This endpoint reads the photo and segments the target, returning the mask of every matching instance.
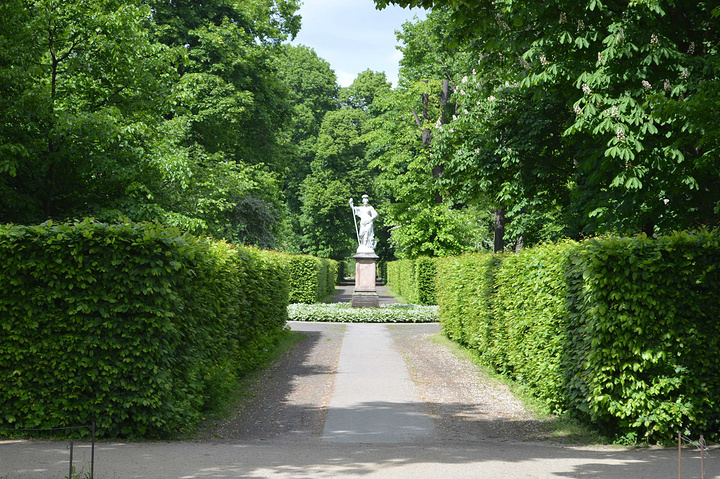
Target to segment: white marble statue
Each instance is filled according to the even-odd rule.
[[[357,254],[365,253],[374,254],[374,250],[376,243],[374,236],[374,232],[373,221],[378,215],[375,209],[369,205],[368,195],[362,195],[362,206],[354,206],[352,197],[350,200],[350,205],[353,211],[353,217],[355,221],[355,216],[360,217],[360,226],[358,231],[357,220],[355,225],[358,241],[358,245]]]

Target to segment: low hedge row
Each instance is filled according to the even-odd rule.
[[[396,305],[383,305],[379,308],[352,308],[349,303],[335,303],[333,304],[292,304],[288,306],[288,314],[289,320],[296,321],[323,322],[381,323],[411,323],[438,322],[438,306]]]
[[[410,303],[424,305],[436,305],[435,287],[436,268],[435,259],[425,257],[421,257],[416,259],[405,259],[387,263],[385,267],[387,268],[387,286],[394,292],[405,299]]]
[[[599,238],[580,243],[566,242],[529,249],[517,254],[500,255],[480,254],[438,260],[438,297],[442,327],[448,336],[476,350],[487,364],[529,386],[553,410],[573,413],[610,434],[659,442],[671,441],[679,431],[718,439],[720,430],[720,358],[715,352],[720,344],[720,237],[717,233],[677,234],[656,239],[638,238]]]
[[[4,269],[0,283],[0,428],[51,428],[96,423],[100,437],[167,437],[195,426],[207,410],[217,406],[233,386],[236,378],[257,366],[284,332],[289,292],[287,256],[194,238],[155,224],[106,225],[89,221],[73,224],[44,224],[32,227],[0,226],[0,263]]]
[[[290,302],[312,304],[320,301],[335,290],[335,285],[341,281],[339,263],[334,260],[304,255],[290,256],[288,264],[290,279]]]

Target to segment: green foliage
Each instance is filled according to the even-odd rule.
[[[717,266],[720,255],[720,242],[718,233],[676,234],[651,240],[643,236],[632,238],[601,238],[579,243],[567,242],[543,245],[510,255],[471,255],[437,260],[437,292],[442,328],[447,336],[476,350],[484,363],[529,387],[553,411],[570,411],[610,434],[621,436],[635,435],[651,442],[667,442],[680,431],[715,437],[720,433],[720,406],[715,399],[720,391],[720,365],[708,351],[717,350],[720,332],[717,320],[720,308],[716,299],[720,291],[720,278]]]
[[[561,363],[566,342],[566,330],[567,310],[565,281],[567,258],[577,250],[577,243],[568,242],[557,244],[544,244],[519,253],[505,256],[497,266],[494,275],[495,294],[493,300],[493,328],[496,333],[488,359],[495,369],[530,387],[536,396],[548,406],[551,412],[561,412],[565,407],[561,391],[563,370]]]
[[[432,106],[422,118],[422,128],[432,136],[430,168],[442,171],[434,185],[455,209],[470,203],[488,204],[506,209],[508,239],[521,237],[526,245],[570,235],[577,238],[590,234],[666,234],[674,230],[719,224],[720,184],[716,162],[720,136],[716,112],[710,111],[719,99],[720,33],[716,27],[717,2],[660,1],[617,4],[612,2],[539,2],[508,0],[477,3],[463,0],[377,0],[375,4],[421,5],[432,10],[427,20],[403,26],[403,67],[410,82],[425,81],[429,87],[424,93]],[[454,109],[443,116],[436,111],[439,79],[450,80]]]
[[[100,437],[168,437],[180,431],[189,431],[200,421],[202,412],[217,406],[231,389],[236,378],[255,368],[281,335],[287,318],[288,280],[285,256],[201,240],[155,224],[100,224],[88,220],[78,224],[44,224],[32,227],[0,227],[0,260],[5,266],[5,281],[0,283],[0,370],[7,372],[0,382],[0,426],[7,428],[51,428],[96,422]]]
[[[717,350],[720,337],[718,293],[720,289],[720,239],[717,233],[678,233],[655,241],[642,237],[627,239],[608,238],[588,241],[572,259],[569,287],[572,300],[569,306],[568,331],[575,331],[566,365],[566,393],[572,407],[603,427],[620,433],[633,432],[652,441],[668,441],[678,429],[717,438],[720,427],[720,406],[716,399],[720,391],[720,365],[711,352]]]
[[[379,323],[405,323],[438,322],[437,306],[397,305],[382,305],[378,308],[352,308],[349,303],[335,303],[333,304],[316,304],[312,305],[298,304],[289,304],[288,309],[289,320],[298,321],[327,322]]]
[[[435,264],[435,260],[426,257],[422,257],[415,260],[406,259],[387,263],[387,285],[394,292],[405,299],[410,303],[424,305],[435,305],[435,279],[436,273]]]
[[[277,71],[278,43],[298,32],[297,1],[281,0],[178,2],[126,0],[71,1],[41,0],[8,0],[0,8],[4,22],[0,38],[0,222],[34,224],[49,219],[66,220],[91,216],[110,222],[128,219],[135,221],[157,220],[190,232],[263,247],[273,247],[282,218],[280,179],[290,159],[277,151],[284,146],[283,130],[290,112],[286,88]]]
[[[436,305],[435,289],[436,287],[435,281],[436,275],[436,270],[435,261],[426,257],[417,258],[415,265],[417,294],[418,299],[417,303],[423,305]]]
[[[333,260],[305,255],[289,256],[288,267],[290,282],[290,288],[289,301],[292,303],[301,303],[310,304],[320,302],[324,297],[333,292],[338,278],[338,263]]]
[[[284,154],[287,158],[284,162],[287,166],[285,195],[290,212],[295,215],[300,215],[299,187],[306,176],[311,173],[310,166],[315,157],[316,141],[325,114],[338,108],[338,94],[339,90],[335,73],[331,68],[328,62],[318,57],[313,49],[303,46],[283,45],[279,60],[280,64],[279,75],[288,88],[288,102],[292,105],[293,111],[289,124],[282,132],[284,145]]]
[[[437,260],[436,295],[439,307],[439,313],[443,332],[450,338],[464,345],[474,348],[483,353],[491,351],[498,331],[494,328],[493,307],[494,279],[495,269],[500,260],[500,256],[487,253],[471,254],[458,257],[445,257]]]
[[[351,255],[356,244],[354,227],[349,202],[350,197],[358,199],[364,194],[373,195],[372,178],[365,157],[365,146],[361,138],[367,118],[367,113],[359,109],[344,108],[326,113],[319,131],[316,146],[315,157],[311,165],[311,173],[305,178],[300,186],[300,194],[302,215],[299,220],[303,235],[303,250],[313,255],[340,260]]]
[[[181,50],[160,44],[147,31],[146,24],[152,10],[141,2],[113,0],[57,2],[53,0],[11,1],[2,4],[3,27],[0,31],[0,171],[0,222],[32,223],[52,217],[65,217],[82,208],[106,206],[124,195],[126,186],[138,181],[152,181],[158,178],[157,164],[164,163],[165,156],[156,154],[164,143],[161,112],[165,105],[165,94],[175,77],[171,64],[179,59]]]

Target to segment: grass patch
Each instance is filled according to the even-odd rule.
[[[196,439],[213,439],[213,431],[220,421],[230,418],[236,410],[248,401],[255,397],[255,392],[265,370],[274,363],[286,353],[294,348],[297,343],[308,337],[304,334],[286,329],[278,344],[267,356],[265,360],[259,368],[239,379],[226,401],[215,410],[206,414],[192,437]]]
[[[485,365],[477,351],[465,347],[449,339],[443,333],[438,333],[430,337],[430,341],[446,348],[460,359],[472,362],[476,367],[479,374],[508,387],[515,397],[519,399],[522,405],[543,423],[548,439],[566,444],[579,445],[606,445],[611,443],[608,438],[604,436],[573,418],[566,415],[555,415],[548,412],[547,406],[538,399],[523,385],[497,373]]]

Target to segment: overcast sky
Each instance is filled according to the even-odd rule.
[[[397,81],[398,63],[402,55],[396,48],[395,31],[401,29],[402,24],[417,15],[421,19],[425,18],[425,10],[417,9],[411,10],[393,6],[388,7],[383,10],[376,10],[373,0],[304,0],[299,12],[302,17],[302,29],[292,44],[296,45],[300,44],[313,48],[318,56],[329,62],[341,86],[349,86],[359,73],[369,68],[374,71],[384,71],[389,81],[396,85]]]

